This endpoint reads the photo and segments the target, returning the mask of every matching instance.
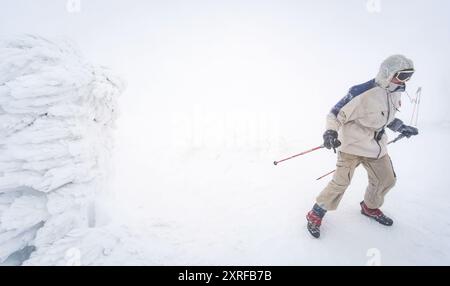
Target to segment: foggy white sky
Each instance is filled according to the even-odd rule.
[[[418,86],[424,86],[420,121],[446,120],[449,101],[450,1],[381,0],[381,10],[377,13],[368,12],[366,0],[330,1],[207,1],[81,0],[81,11],[73,13],[67,12],[65,0],[0,0],[0,36],[24,33],[36,33],[47,37],[62,36],[75,40],[89,60],[112,68],[126,79],[129,88],[121,100],[123,119],[131,116],[147,118],[144,127],[149,132],[164,132],[171,128],[169,122],[173,114],[191,114],[200,113],[209,118],[228,116],[234,112],[241,114],[270,114],[279,119],[281,136],[290,137],[293,130],[303,132],[291,135],[295,137],[308,135],[318,137],[323,131],[324,119],[331,106],[341,98],[352,85],[364,82],[374,77],[381,61],[393,53],[403,53],[415,61],[417,72],[410,84],[409,91],[414,92]],[[403,119],[410,118],[406,110]]]

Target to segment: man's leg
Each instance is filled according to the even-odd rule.
[[[344,193],[350,184],[353,175],[356,168],[360,163],[360,157],[355,155],[339,152],[336,167],[337,167],[332,180],[331,180],[327,186],[319,195],[316,200],[318,206],[326,210],[333,210],[337,209],[338,205],[342,198]]]
[[[396,175],[393,169],[392,163],[389,155],[386,155],[379,159],[375,159],[365,158],[362,163],[368,173],[369,179],[369,184],[366,190],[364,201],[360,203],[361,207],[361,213],[376,220],[378,222],[384,225],[390,226],[393,224],[393,220],[385,215],[383,213],[379,208],[381,207],[384,201],[384,197],[395,184],[396,182]]]
[[[316,203],[306,217],[308,222],[307,227],[308,231],[316,238],[320,238],[320,227],[323,217],[328,210],[335,210],[337,207],[345,191],[349,185],[355,169],[360,164],[360,157],[353,155],[340,152],[339,151],[337,165],[336,163],[337,168],[332,180],[325,189],[321,192],[317,198]]]
[[[364,201],[368,208],[373,209],[377,209],[381,207],[384,202],[384,198],[387,193],[393,188],[396,182],[396,175],[393,168],[391,160],[388,154],[387,154],[381,158],[375,159],[365,158],[362,163],[368,173],[369,180],[369,184],[366,190]]]

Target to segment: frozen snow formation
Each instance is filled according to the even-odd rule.
[[[38,36],[27,35],[0,41],[0,263],[13,256],[27,257],[31,251],[47,247],[73,230],[95,225],[95,196],[104,189],[109,171],[109,159],[112,150],[112,131],[117,114],[116,100],[124,88],[124,84],[106,68],[93,66],[85,60],[71,43],[65,40],[50,41]]]
[[[28,266],[52,265],[55,266],[78,266],[82,265],[86,266],[111,265],[146,265],[148,258],[153,252],[147,250],[148,247],[141,235],[136,233],[124,226],[113,224],[109,224],[105,226],[92,228],[78,228],[73,230],[63,237],[51,245],[45,246],[38,249],[33,254],[30,259],[26,260],[23,265]]]

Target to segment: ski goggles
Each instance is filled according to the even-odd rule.
[[[407,81],[411,78],[415,71],[412,69],[408,70],[406,70],[400,71],[395,74],[393,78],[397,79],[399,82],[403,82],[403,83]]]

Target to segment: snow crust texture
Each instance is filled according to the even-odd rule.
[[[60,239],[74,229],[95,225],[95,213],[94,196],[103,189],[109,170],[109,160],[112,149],[112,132],[117,114],[117,98],[124,89],[124,83],[108,69],[101,67],[96,67],[84,60],[73,44],[65,40],[50,41],[38,36],[27,35],[0,41],[0,264],[10,256],[26,248],[38,249],[47,246]]]

